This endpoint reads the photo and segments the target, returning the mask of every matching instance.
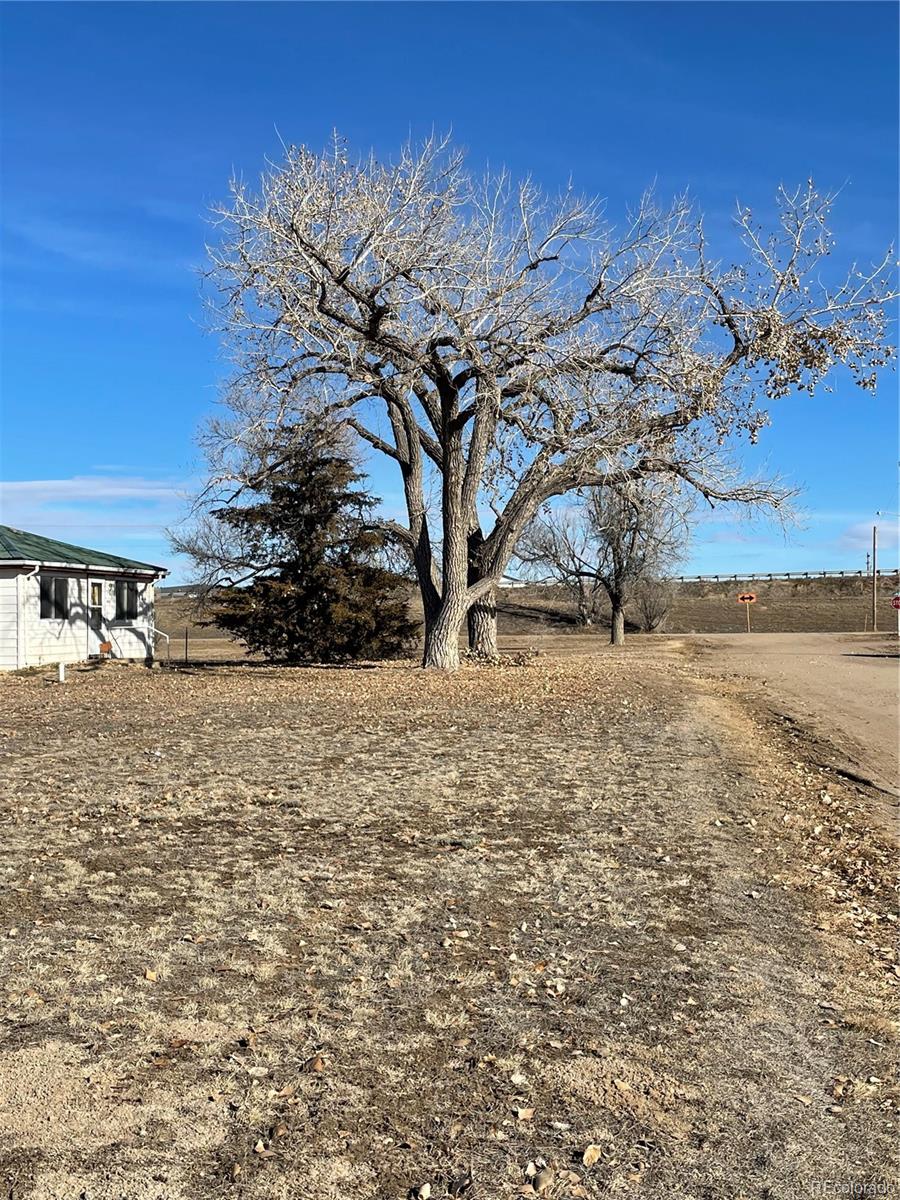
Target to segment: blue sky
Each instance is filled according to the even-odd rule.
[[[603,195],[613,220],[652,182],[664,197],[689,187],[723,245],[736,199],[765,210],[778,184],[814,179],[823,188],[844,187],[834,219],[838,259],[879,258],[897,230],[897,7],[892,3],[460,4],[8,4],[2,10],[2,408],[0,412],[0,522],[154,561],[172,562],[162,529],[178,517],[198,472],[195,429],[214,404],[225,369],[216,340],[204,331],[199,292],[209,204],[224,196],[233,169],[252,180],[283,140],[321,147],[335,126],[358,149],[390,154],[406,137],[451,128],[475,167],[502,164],[555,190],[571,177],[580,190]],[[896,510],[897,376],[888,372],[875,399],[839,379],[834,393],[782,401],[749,466],[779,472],[803,489],[804,525],[783,536],[777,529],[717,516],[699,524],[691,569],[698,571],[809,569],[861,566],[874,509]],[[399,495],[389,464],[373,463],[374,488],[391,506]]]

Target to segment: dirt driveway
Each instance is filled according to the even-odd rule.
[[[898,786],[898,739],[900,735],[900,660],[896,635],[756,633],[749,635],[707,635],[689,640],[704,651],[704,669],[726,676],[741,675],[766,687],[765,702],[774,710],[784,713],[821,741],[832,763],[875,783],[896,799]]]
[[[814,1195],[821,1182],[891,1181],[899,1093],[889,1082],[895,1054],[892,850],[867,824],[860,790],[807,762],[684,653],[648,646],[628,655],[599,654],[497,669],[468,668],[447,681],[406,666],[334,671],[227,667],[157,672],[117,667],[71,672],[64,688],[39,676],[2,677],[0,1008],[0,1193],[8,1200],[381,1200],[512,1197],[737,1200]]]

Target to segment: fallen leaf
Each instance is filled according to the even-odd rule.
[[[535,1110],[532,1106],[528,1108],[516,1108],[515,1111],[518,1120],[523,1121],[531,1120],[534,1116]]]
[[[812,1101],[812,1097],[798,1094],[793,1097],[802,1104],[807,1107],[811,1105]]]
[[[147,981],[154,982],[158,981],[158,975],[157,971],[149,968],[145,968],[144,977]]]
[[[587,1146],[582,1155],[582,1162],[584,1166],[589,1168],[595,1165],[601,1158],[603,1151],[602,1146],[592,1143]]]
[[[462,1197],[468,1192],[473,1183],[473,1178],[471,1172],[467,1170],[454,1178],[448,1183],[447,1188],[449,1195],[453,1197]]]
[[[553,1170],[548,1166],[543,1166],[537,1173],[531,1182],[535,1192],[539,1194],[549,1190],[552,1186],[555,1180],[555,1176]]]

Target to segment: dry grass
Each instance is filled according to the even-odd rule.
[[[887,1085],[896,1032],[886,1007],[893,971],[887,849],[867,826],[864,797],[809,765],[676,652],[656,649],[433,677],[407,666],[331,671],[224,667],[163,672],[117,666],[72,672],[64,688],[39,675],[0,678],[4,714],[0,971],[6,1040],[0,1075],[0,1178],[14,1200],[170,1200],[399,1197],[428,1182],[433,1196],[492,1198],[523,1194],[529,1162],[546,1159],[547,1197],[668,1196],[697,1200],[807,1194],[815,1179],[868,1180],[888,1177],[898,1094]],[[588,1144],[600,1148],[593,1167],[580,1161]]]

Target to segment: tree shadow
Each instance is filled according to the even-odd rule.
[[[528,605],[497,601],[496,608],[498,615],[502,615],[540,621],[550,625],[561,625],[569,627],[578,626],[578,621],[576,615],[553,608],[544,608],[538,605]]]
[[[310,662],[298,663],[277,662],[244,658],[240,659],[193,659],[188,662],[163,662],[159,664],[163,670],[188,674],[210,672],[225,668],[232,669],[237,667],[260,672],[267,670],[274,672],[286,670],[348,671],[375,671],[383,664],[371,662],[323,663]]]

